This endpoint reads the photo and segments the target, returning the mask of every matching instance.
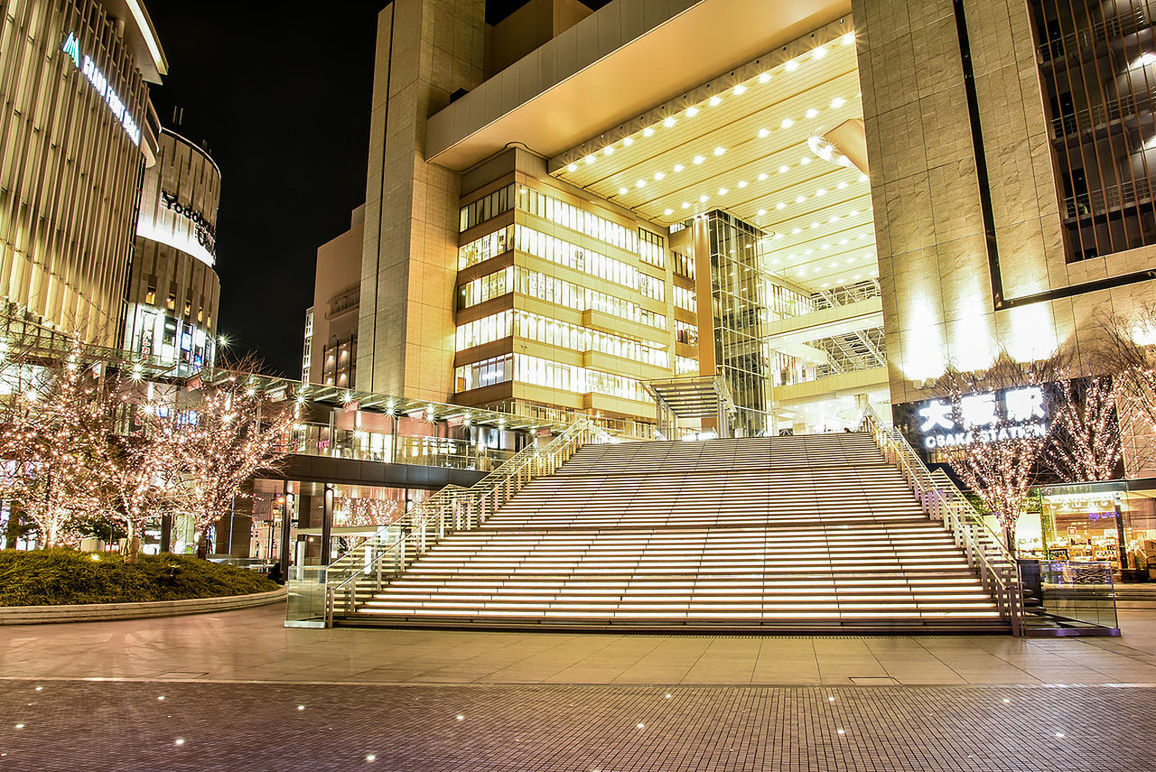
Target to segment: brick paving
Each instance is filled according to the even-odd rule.
[[[431,686],[50,680],[0,681],[0,770],[438,770],[536,772],[628,772],[744,770],[1002,770],[1030,772],[1067,769],[1097,772],[1150,768],[1151,736],[1156,727],[1156,687],[913,686],[899,687],[724,687],[479,685]]]

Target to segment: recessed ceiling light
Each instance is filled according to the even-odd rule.
[[[795,200],[796,203],[803,203],[806,199],[807,198],[803,195],[798,195]]]
[[[736,96],[740,96],[745,93],[747,89],[745,85],[739,84],[734,87],[733,92]]]
[[[587,155],[584,160],[587,165],[593,164],[595,161],[595,157],[592,155]]]
[[[667,216],[673,214],[673,210],[668,208],[664,210],[664,215]]]
[[[781,123],[781,127],[784,129],[790,128],[794,123],[793,119],[788,118],[784,118]]]
[[[821,196],[819,197],[826,195],[827,191],[823,188],[821,188],[816,191],[816,196]]]
[[[642,131],[643,136],[648,138],[654,135],[654,129],[651,127],[647,127]]]
[[[567,167],[567,171],[572,173],[577,171],[577,164],[573,163],[570,163]]]
[[[789,167],[786,165],[781,165],[778,170],[779,174],[785,173],[789,171]]]
[[[763,128],[759,130],[758,135],[759,138],[766,138],[770,133],[769,129]]]
[[[820,46],[813,50],[811,55],[814,59],[818,60],[823,58],[827,53],[824,47]]]
[[[693,163],[697,165],[702,164],[705,160],[706,159],[702,156],[695,156],[693,160]]]
[[[646,181],[642,179],[638,179],[636,183],[636,187],[641,188],[645,187],[646,183]]]
[[[709,200],[709,196],[708,196],[704,194],[700,196],[699,201],[700,203],[704,203]]]
[[[831,105],[832,108],[836,109],[840,108],[846,104],[846,100],[841,97],[837,97],[832,100]]]
[[[686,116],[690,118],[697,116],[699,112],[697,107],[692,106],[686,110]]]
[[[786,204],[783,202],[778,202],[775,206],[776,210],[781,210],[785,208]]]
[[[866,174],[861,173],[858,178],[860,182],[867,182],[869,178]]]
[[[607,146],[604,150],[604,155],[609,156],[611,156],[615,151],[613,147],[611,146]]]
[[[663,125],[668,128],[673,127],[677,122],[674,117],[668,117],[663,121]]]
[[[767,213],[765,209],[761,209],[757,211],[757,216],[762,217],[760,216],[764,216]]]
[[[624,195],[628,193],[628,189],[625,187],[620,187],[618,191],[619,195]]]
[[[746,180],[742,180],[738,182],[737,187],[741,189],[747,187],[748,184]]]
[[[676,164],[673,168],[673,169],[676,173],[679,172],[683,171],[685,167],[681,164]]]
[[[849,217],[853,217],[858,216],[859,212],[858,210],[851,210],[848,214]]]
[[[663,172],[659,171],[654,174],[654,178],[656,181],[660,181],[664,179],[665,175]]]
[[[817,109],[811,108],[806,111],[805,118],[812,119],[818,116],[819,112]]]
[[[766,180],[769,176],[765,173],[760,173],[757,178],[757,181],[761,182]]]
[[[804,251],[804,255],[808,255],[808,256],[814,253],[813,249],[808,248]]]
[[[718,192],[719,195],[721,196],[725,195],[729,192],[727,188],[720,188]]]
[[[765,72],[760,75],[758,79],[760,83],[766,83],[768,82],[773,78],[769,72]]]
[[[855,33],[851,31],[842,36],[841,41],[843,45],[850,45],[854,44],[855,40]]]
[[[836,215],[831,215],[828,220],[829,223],[833,223],[837,222],[840,218]]]
[[[811,223],[810,228],[813,229],[820,227],[820,223],[818,221]]]
[[[846,188],[848,186],[847,185],[846,181],[840,181],[837,185],[837,189],[841,190]]]
[[[800,160],[800,165],[808,165],[811,161],[810,157],[802,157]]]
[[[797,70],[799,66],[798,62],[793,59],[785,63],[784,68],[787,72],[793,72]]]
[[[720,146],[715,148],[713,152],[714,156],[720,156],[726,152],[724,148]]]
[[[623,141],[624,146],[631,146],[634,142],[633,138],[631,137],[626,137]]]
[[[848,244],[850,240],[848,238],[844,238],[839,241],[839,245],[842,246]]]
[[[796,227],[791,230],[792,235],[796,235],[800,233],[802,228]]]
[[[774,239],[778,240],[784,238],[784,234],[782,233],[777,233],[774,235]]]
[[[821,287],[825,288],[830,286],[829,282],[826,282],[822,283]]]

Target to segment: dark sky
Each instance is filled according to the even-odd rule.
[[[364,201],[376,18],[385,0],[356,0],[252,2],[245,0],[154,0],[147,4],[168,59],[170,74],[151,93],[161,121],[195,142],[206,142],[222,173],[222,197],[218,215],[217,268],[222,284],[219,331],[229,337],[234,353],[257,352],[270,370],[299,378],[304,311],[312,301],[316,248],[347,229],[351,210]],[[486,20],[494,24],[526,0],[490,0]],[[173,106],[184,108],[182,125],[172,126]],[[597,8],[606,0],[587,3]]]

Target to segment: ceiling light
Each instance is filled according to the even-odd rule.
[[[673,214],[673,210],[668,208],[664,210],[664,215],[667,216]]]
[[[759,129],[758,136],[760,138],[765,138],[769,135],[770,131],[765,128]]]
[[[648,138],[654,135],[654,129],[651,127],[647,127],[642,131],[643,136]]]
[[[697,165],[701,164],[705,161],[705,157],[698,155],[700,156],[695,156],[693,160],[693,163]]]
[[[633,138],[631,137],[627,137],[623,139],[623,142],[624,146],[631,146],[634,142]]]
[[[793,59],[785,63],[784,68],[787,72],[793,72],[797,70],[799,66],[798,62]]]
[[[760,173],[757,178],[757,181],[761,182],[766,180],[769,176],[765,173]]]
[[[842,246],[848,244],[850,240],[848,238],[844,238],[839,241],[839,245]]]
[[[686,116],[689,118],[695,117],[699,112],[697,107],[692,106],[686,110]]]
[[[793,119],[788,118],[782,119],[781,127],[784,129],[790,128],[794,123]]]
[[[681,164],[676,164],[673,168],[674,172],[679,172],[683,171],[685,167]]]
[[[820,286],[823,288],[829,287],[831,285],[827,282],[825,282]]]
[[[809,227],[812,229],[816,229],[816,228],[820,227],[820,223],[818,221],[811,223]]]
[[[778,202],[775,206],[776,210],[781,210],[785,208],[786,204],[783,202]]]
[[[822,250],[828,250],[832,247],[831,246],[830,244],[824,244],[820,246]]]
[[[772,77],[769,72],[765,72],[760,75],[758,79],[760,83],[766,83],[770,81]]]
[[[837,97],[832,100],[831,104],[831,108],[836,109],[843,107],[846,103],[846,100],[841,97]]]
[[[700,203],[704,203],[709,200],[709,196],[708,196],[704,194],[700,196],[699,201]]]
[[[654,174],[654,178],[656,181],[660,181],[664,179],[665,175],[663,172],[659,171]]]
[[[840,218],[836,215],[831,215],[828,220],[829,223],[833,223],[837,222]]]
[[[593,164],[595,161],[595,157],[592,155],[587,155],[584,160],[587,165]]]
[[[806,199],[807,198],[803,195],[798,195],[795,200],[796,203],[803,203]]]
[[[725,153],[725,148],[720,146],[715,148],[713,152],[714,156],[720,156]]]
[[[841,41],[843,45],[850,45],[854,44],[855,40],[855,33],[852,31],[847,33],[842,36]]]
[[[811,108],[806,111],[805,116],[806,118],[811,119],[817,117],[819,113],[817,109]]]
[[[628,193],[628,189],[625,187],[620,187],[618,191],[619,195],[624,195]]]
[[[774,239],[778,240],[784,238],[784,234],[782,233],[777,233],[774,235]]]
[[[682,209],[686,209],[690,206],[689,202],[684,202],[680,205]]]
[[[736,96],[740,96],[745,93],[747,89],[745,85],[739,84],[734,87],[733,92]]]
[[[823,188],[821,188],[816,191],[816,196],[820,197],[826,195],[827,191]]]
[[[1143,66],[1154,64],[1156,64],[1156,53],[1150,52],[1144,52],[1138,59],[1138,63]]]
[[[646,183],[646,181],[642,179],[638,179],[636,183],[636,187],[641,188],[645,187]]]
[[[747,187],[748,184],[746,180],[742,180],[738,182],[737,187],[741,189]]]
[[[720,188],[718,192],[719,195],[722,196],[726,195],[729,192],[727,188]]]
[[[761,217],[765,215],[768,211],[764,209],[760,209],[757,213],[757,216]]]
[[[805,156],[800,159],[800,165],[808,165],[810,162],[810,157]]]
[[[779,174],[785,173],[789,171],[789,167],[786,165],[781,165],[778,170]]]
[[[850,210],[852,211],[848,212],[848,217],[853,217],[858,216],[859,212],[858,210]]]
[[[869,178],[866,174],[860,173],[859,178],[858,178],[860,182],[867,182]]]
[[[614,148],[611,146],[607,146],[603,151],[605,156],[611,156],[614,152]]]
[[[813,249],[808,248],[804,251],[804,255],[808,256],[814,253]]]
[[[823,58],[827,53],[824,47],[820,46],[813,50],[811,55],[814,59],[818,60]]]
[[[567,167],[567,171],[572,173],[577,171],[578,166],[574,163],[570,163]]]
[[[837,186],[837,189],[841,190],[846,189],[847,185],[846,181],[840,181]]]
[[[711,97],[708,101],[709,106],[714,107],[718,106],[721,102],[721,97],[716,95]]]
[[[791,230],[792,235],[796,235],[800,233],[802,228],[796,227]]]
[[[674,117],[667,117],[663,122],[664,127],[669,128],[673,127],[677,122]]]

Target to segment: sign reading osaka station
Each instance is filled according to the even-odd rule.
[[[958,410],[951,400],[931,400],[921,405],[916,412],[920,419],[919,428],[925,449],[933,449],[1032,437],[1044,437],[1047,433],[1047,418],[1044,389],[1038,386],[1029,386],[990,392],[965,395],[959,399]]]
[[[104,74],[87,54],[81,56],[79,40],[74,33],[70,32],[61,48],[76,64],[94,89],[103,97],[109,109],[120,123],[134,145],[139,147],[141,136],[140,129],[123,102]]]

